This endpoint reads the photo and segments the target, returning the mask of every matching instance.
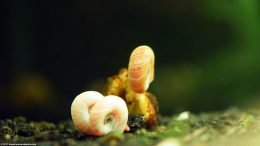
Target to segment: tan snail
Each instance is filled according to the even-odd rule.
[[[139,46],[133,51],[130,57],[128,68],[128,80],[131,87],[134,92],[139,93],[144,93],[148,88],[150,83],[153,81],[154,77],[154,65],[155,57],[153,51],[150,47],[146,46]]]
[[[106,93],[108,95],[116,95],[124,99],[127,105],[129,114],[137,114],[145,116],[145,122],[147,127],[151,127],[157,124],[157,114],[159,110],[157,101],[155,96],[147,91],[149,84],[153,81],[154,77],[154,67],[155,57],[153,52],[151,48],[143,45],[138,47],[134,49],[130,57],[128,69],[122,68],[117,75],[112,76],[108,78]]]
[[[124,130],[129,131],[129,127],[127,126],[128,112],[126,104],[120,97],[112,95],[108,96],[104,96],[98,92],[94,91],[88,91],[80,94],[75,98],[71,106],[71,114],[74,125],[81,131],[87,134],[91,135],[100,136],[105,135],[110,132],[112,131],[116,131],[123,132]]]

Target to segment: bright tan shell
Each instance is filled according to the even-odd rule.
[[[128,78],[131,89],[137,93],[144,93],[148,88],[150,83],[153,81],[154,77],[154,66],[155,58],[153,50],[150,47],[146,46],[139,46],[133,51],[130,57],[128,68]]]
[[[106,134],[112,131],[117,131],[122,132],[125,130],[129,130],[129,127],[127,126],[128,114],[128,110],[126,104],[124,100],[117,96],[112,95],[108,96],[104,96],[98,92],[94,91],[88,91],[80,94],[75,98],[71,106],[71,114],[74,125],[81,131],[85,133],[90,135],[101,136]]]

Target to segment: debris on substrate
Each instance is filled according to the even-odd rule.
[[[123,134],[116,132],[112,132],[105,136],[100,137],[90,136],[80,132],[75,128],[71,120],[64,121],[57,123],[52,123],[44,121],[40,122],[31,121],[23,117],[19,117],[12,119],[4,119],[0,120],[0,145],[7,144],[32,144],[44,146],[67,146],[71,145],[84,146],[86,145],[91,146],[135,146],[162,146],[166,145],[175,146],[241,146],[247,145],[254,146],[260,146],[260,110],[240,110],[236,108],[232,108],[225,111],[197,114],[193,114],[189,112],[185,112],[170,116],[158,116],[159,122],[158,127],[153,127],[153,129],[145,129],[144,124],[143,117],[139,115],[129,115],[128,126],[129,124],[131,131]]]

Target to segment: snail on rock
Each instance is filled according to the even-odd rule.
[[[159,110],[157,101],[155,96],[151,93],[147,92],[149,85],[154,79],[154,67],[155,57],[153,52],[151,48],[147,46],[138,46],[132,53],[130,57],[128,69],[124,68],[121,69],[118,74],[113,76],[109,77],[105,94],[110,95],[115,95],[120,97],[124,99],[127,105],[129,114],[136,114],[144,116],[145,120],[145,126],[150,127],[157,125],[157,114]]]

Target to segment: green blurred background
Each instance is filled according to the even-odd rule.
[[[83,0],[73,1],[55,0],[36,1],[28,0],[10,0],[1,4],[1,13],[4,17],[2,23],[2,41],[0,59],[1,63],[0,86],[0,118],[10,118],[21,115],[37,120],[50,120],[55,121],[70,118],[70,106],[73,99],[77,94],[87,90],[96,90],[101,91],[107,77],[116,74],[119,69],[127,66],[130,53],[136,47],[143,44],[151,46],[154,50],[156,58],[155,79],[148,90],[154,93],[158,98],[161,113],[165,115],[187,110],[194,112],[203,112],[223,109],[234,106],[246,108],[254,108],[260,106],[260,27],[260,0],[173,0],[151,1],[146,0],[132,1],[121,1],[117,0],[109,1],[101,0],[95,1]]]

